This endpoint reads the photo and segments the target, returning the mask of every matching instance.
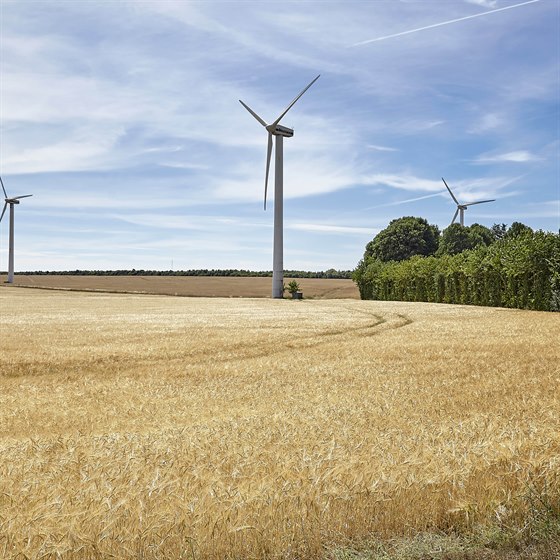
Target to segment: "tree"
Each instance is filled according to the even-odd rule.
[[[511,238],[516,237],[524,233],[533,232],[532,228],[518,221],[512,223],[507,232],[505,238]]]
[[[293,294],[298,292],[300,289],[300,287],[297,281],[295,280],[293,280],[288,283],[287,288],[288,292],[293,295]]]
[[[454,223],[443,230],[440,240],[439,247],[437,253],[438,256],[446,254],[453,255],[463,252],[465,250],[472,248],[472,239],[470,238],[468,228],[457,223]]]
[[[364,259],[371,257],[385,262],[390,261],[400,261],[405,260],[415,255],[429,256],[434,254],[438,248],[439,234],[439,227],[431,225],[423,218],[409,216],[395,219],[371,241],[367,244]]]
[[[504,238],[507,232],[507,225],[504,223],[500,224],[496,223],[491,227],[491,230],[495,240],[499,240]]]
[[[483,244],[487,246],[492,244],[496,240],[492,230],[478,223],[475,223],[468,227],[470,236],[474,247]]]
[[[479,224],[474,224],[468,227],[462,226],[457,223],[453,223],[444,230],[441,237],[437,254],[438,256],[446,254],[453,255],[469,250],[481,245],[488,246],[495,242],[495,237],[492,230]]]

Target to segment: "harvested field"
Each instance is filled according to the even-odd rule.
[[[62,275],[22,275],[15,275],[14,285],[25,287],[38,287],[84,291],[96,291],[130,293],[142,293],[199,297],[271,297],[271,278],[263,277],[229,277],[165,276],[84,276]],[[306,298],[321,299],[341,299],[350,298],[359,299],[359,291],[351,279],[296,279]],[[0,284],[7,278],[0,275]],[[285,284],[289,282],[292,278],[285,278]]]
[[[30,290],[6,286],[0,292],[0,558],[126,559],[301,559],[332,558],[336,547],[371,536],[390,538],[432,531],[462,536],[503,526],[520,532],[545,504],[557,505],[560,464],[560,314],[446,305],[343,300],[208,299]]]

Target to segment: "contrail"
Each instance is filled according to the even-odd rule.
[[[380,41],[405,35],[450,24],[471,19],[506,10],[541,1],[539,0],[528,0],[528,1],[521,3],[504,7],[491,10],[484,12],[451,20],[434,24],[427,26],[394,34],[363,41],[349,46],[354,47]]]
[[[361,210],[366,210],[384,207],[395,206],[403,204],[417,201],[431,198],[440,196],[447,191],[442,190],[436,193],[413,198],[394,202],[387,203],[369,207],[363,208]]]

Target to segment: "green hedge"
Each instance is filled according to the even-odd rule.
[[[516,237],[500,240],[489,246],[482,246],[454,255],[432,256],[428,257],[416,256],[401,262],[383,262],[369,257],[360,262],[353,274],[353,279],[357,283],[362,299],[414,301],[453,303],[553,311],[560,311],[560,235],[541,231],[524,233]]]

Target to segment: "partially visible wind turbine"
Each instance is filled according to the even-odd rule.
[[[442,180],[450,194],[457,206],[457,209],[451,222],[452,225],[455,221],[459,213],[460,225],[464,227],[464,213],[468,206],[470,206],[478,204],[492,202],[496,199],[485,200],[472,202],[471,203],[461,204],[454,195],[450,188],[442,177]]]
[[[292,107],[320,76],[319,74],[293,100],[274,122],[268,124],[247,105],[243,101],[238,100],[247,110],[268,132],[268,140],[264,196],[264,207],[266,211],[267,189],[273,143],[272,136],[276,136],[275,149],[275,183],[274,206],[274,231],[272,298],[283,298],[283,137],[293,137],[294,130],[278,124],[280,121]]]
[[[10,207],[9,238],[8,276],[7,283],[13,283],[14,271],[14,206],[20,203],[20,199],[33,196],[34,195],[21,195],[10,199],[7,194],[3,183],[0,176],[0,182],[4,196],[4,206],[1,214],[0,215],[0,223],[9,204]]]

